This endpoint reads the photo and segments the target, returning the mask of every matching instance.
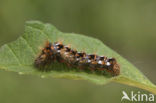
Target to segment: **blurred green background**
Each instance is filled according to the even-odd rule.
[[[97,38],[101,40],[107,45],[116,51],[131,62],[137,67],[156,85],[156,70],[155,66],[156,62],[156,1],[154,0],[0,0],[0,45],[11,41],[16,39],[19,35],[23,34],[24,30],[24,25],[25,21],[30,20],[37,20],[42,21],[46,23],[51,23],[57,27],[60,30],[64,32],[73,32],[82,34],[90,36]],[[122,90],[125,90],[128,94],[131,91],[141,91],[141,93],[149,93],[147,92],[136,88],[114,83],[109,84],[104,86],[100,86],[90,83],[86,81],[79,81],[60,79],[42,79],[38,77],[29,75],[21,76],[16,73],[11,72],[7,72],[0,70],[0,103],[96,103],[120,103],[122,95]]]

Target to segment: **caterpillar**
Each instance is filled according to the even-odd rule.
[[[87,69],[91,71],[102,71],[106,70],[106,71],[111,73],[113,75],[111,76],[116,76],[120,74],[120,67],[115,58],[108,58],[105,56],[99,56],[95,54],[88,54],[84,52],[79,52],[76,50],[72,49],[68,46],[65,45],[61,42],[56,42],[52,43],[48,41],[45,46],[42,50],[39,56],[34,60],[35,67],[44,69],[44,66],[49,65],[51,63],[56,61],[60,63],[64,63],[69,66],[72,67],[77,68],[83,70]]]

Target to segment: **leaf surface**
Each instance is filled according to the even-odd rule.
[[[147,90],[155,94],[156,94],[156,86],[149,81],[137,68],[122,57],[114,51],[105,45],[100,41],[99,40],[94,38],[72,33],[64,33],[58,30],[53,26],[49,24],[43,24],[42,22],[36,21],[30,21],[26,22],[25,30],[24,34],[15,41],[4,45],[0,48],[0,69],[4,69],[4,70],[17,72],[20,74],[27,74],[38,75],[42,77],[65,78],[77,80],[81,79],[84,80],[88,80],[94,83],[99,84],[105,84],[109,82],[116,82],[133,86]],[[73,49],[77,49],[79,51],[84,51],[88,53],[95,53],[99,55],[104,55],[108,57],[115,57],[120,65],[121,69],[121,73],[120,75],[116,77],[112,77],[105,75],[98,75],[95,73],[88,73],[81,71],[79,72],[73,69],[71,70],[66,66],[62,64],[56,63],[51,65],[51,68],[54,68],[54,70],[47,72],[43,72],[36,70],[38,69],[34,67],[34,62],[35,58],[39,55],[40,51],[40,47],[43,47],[46,41],[54,42],[59,40],[63,41],[64,44],[70,44]]]

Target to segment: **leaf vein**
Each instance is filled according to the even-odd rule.
[[[40,31],[41,32],[46,35],[48,39],[50,38],[48,34],[43,31],[43,28],[42,30],[34,27],[32,26],[28,26],[30,27]]]
[[[7,45],[10,50],[15,57],[19,64],[19,65],[23,65],[22,64],[17,56],[13,50],[9,45]]]
[[[26,41],[26,43],[32,51],[34,55],[36,54],[34,49],[33,48],[23,36],[21,38]]]

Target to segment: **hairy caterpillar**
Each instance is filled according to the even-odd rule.
[[[45,46],[42,50],[40,55],[35,59],[35,66],[39,68],[49,64],[55,61],[59,61],[58,62],[67,64],[69,66],[81,69],[82,70],[89,69],[87,70],[94,71],[103,71],[105,70],[109,72],[114,76],[116,76],[120,74],[120,67],[115,58],[108,58],[105,56],[100,56],[93,54],[88,54],[84,52],[79,52],[76,50],[71,49],[69,46],[64,45],[60,42],[57,42],[53,43],[47,42]],[[42,69],[44,69],[43,67]]]

